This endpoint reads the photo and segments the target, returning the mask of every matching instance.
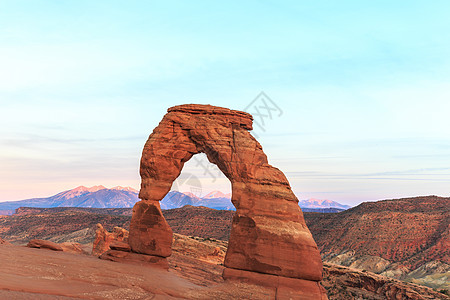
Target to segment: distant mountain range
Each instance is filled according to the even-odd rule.
[[[299,205],[303,210],[303,208],[314,209],[323,209],[332,208],[344,210],[351,208],[352,207],[348,205],[344,205],[334,201],[328,200],[322,200],[311,198],[312,199],[305,200],[301,200],[299,201]]]
[[[235,208],[231,201],[231,194],[224,194],[218,191],[214,191],[201,198],[194,195],[190,193],[184,193],[176,191],[170,191],[163,199],[160,203],[162,209],[170,209],[182,207],[186,205],[199,206],[203,206],[215,209],[222,210],[235,210]]]
[[[131,208],[139,200],[138,195],[138,191],[130,187],[118,187],[108,188],[101,186],[86,187],[82,186],[66,191],[57,194],[47,198],[34,198],[25,200],[15,201],[0,202],[0,214],[13,214],[15,209],[22,207],[38,207],[43,208],[66,207],[105,208]],[[162,209],[170,209],[182,207],[186,205],[199,206],[203,206],[220,210],[236,210],[231,201],[231,193],[226,194],[219,191],[213,191],[202,197],[199,197],[191,193],[184,193],[176,191],[170,191],[163,199],[160,203]],[[310,199],[300,201],[299,204],[304,211],[327,212],[338,212],[350,208],[350,206],[327,200]]]
[[[13,210],[19,207],[41,207],[45,208],[56,207],[84,207],[107,208],[131,207],[139,200],[137,199],[138,191],[128,187],[114,187],[109,189],[102,186],[94,186],[90,188],[82,186],[67,191],[61,192],[53,196],[46,198],[35,198],[18,201],[14,201],[0,202],[0,210]]]

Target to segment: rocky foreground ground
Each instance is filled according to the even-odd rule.
[[[234,297],[251,299],[256,295],[261,296],[270,295],[270,291],[255,286],[225,283],[217,284],[211,287],[202,286],[179,276],[176,271],[169,272],[147,266],[139,266],[106,261],[90,256],[8,245],[1,245],[0,250],[0,258],[2,262],[2,271],[0,275],[0,299],[7,299],[230,299]],[[211,280],[205,278],[204,285]],[[203,267],[199,271],[205,271]],[[175,265],[177,260],[174,257]]]
[[[223,269],[222,264],[226,250],[226,242],[217,240],[183,236],[176,234],[174,240],[173,253],[169,260],[170,270],[166,271],[149,265],[139,265],[101,260],[92,255],[71,253],[31,248],[4,243],[0,245],[0,260],[2,264],[0,275],[0,299],[284,299],[276,296],[275,292],[269,288],[244,283],[224,282],[221,276]],[[406,283],[371,273],[329,264],[324,267],[324,279],[322,283],[331,299],[450,299],[449,297],[422,286]]]

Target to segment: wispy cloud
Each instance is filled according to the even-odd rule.
[[[357,180],[394,180],[417,181],[417,180],[443,182],[450,181],[450,173],[446,173],[443,171],[449,171],[450,167],[445,167],[441,168],[429,168],[405,170],[391,171],[368,173],[338,173],[316,172],[312,171],[306,172],[284,172],[290,177],[296,177],[320,179]],[[436,178],[429,178],[434,177]]]
[[[19,134],[15,137],[1,138],[0,141],[0,145],[5,146],[22,147],[32,147],[38,145],[44,145],[48,146],[52,144],[68,144],[91,143],[95,143],[99,145],[105,142],[115,142],[138,141],[142,141],[147,138],[144,136],[133,136],[111,137],[85,138],[76,137],[74,138],[54,137],[48,136],[44,136],[33,134]]]

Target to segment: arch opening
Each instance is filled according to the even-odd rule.
[[[202,206],[220,210],[236,210],[231,201],[231,182],[216,165],[208,160],[206,154],[199,153],[192,156],[188,161],[184,163],[179,176],[173,182],[170,190],[160,203],[162,209],[168,209],[181,207],[185,205]]]

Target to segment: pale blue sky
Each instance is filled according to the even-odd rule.
[[[243,110],[262,90],[279,106],[283,114],[268,121],[264,132],[256,132],[271,164],[284,171],[298,197],[328,199],[352,205],[367,200],[432,194],[450,196],[450,24],[448,17],[450,1],[230,1],[223,3],[208,1],[0,1],[0,201],[51,195],[79,185],[123,185],[139,187],[138,167],[142,146],[169,106],[186,103],[204,103]],[[204,191],[229,188],[225,180],[212,180],[206,176],[201,178]],[[202,169],[191,161],[184,171],[202,176]]]

